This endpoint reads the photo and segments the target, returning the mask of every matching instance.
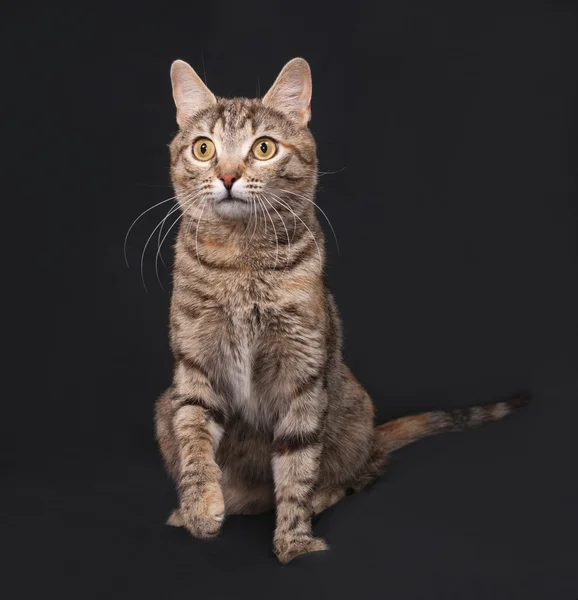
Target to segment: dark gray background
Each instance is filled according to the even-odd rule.
[[[96,304],[96,331],[87,344],[95,357],[70,348],[90,377],[67,380],[58,403],[35,400],[41,420],[32,427],[41,445],[27,471],[14,470],[8,482],[18,492],[8,533],[17,568],[9,570],[24,598],[52,588],[82,598],[270,598],[513,599],[576,600],[578,596],[578,499],[576,476],[578,397],[578,297],[576,84],[578,51],[576,13],[569,2],[435,2],[413,0],[405,2],[330,4],[183,2],[172,4],[122,3],[108,13],[109,29],[89,55],[75,58],[98,66],[87,89],[95,107],[90,109],[90,146],[100,154],[93,168],[95,200],[87,219],[95,228],[96,279],[91,296]],[[318,142],[321,171],[338,171],[320,178],[318,201],[334,224],[342,253],[338,255],[328,227],[328,279],[344,318],[346,359],[376,401],[380,420],[429,408],[462,406],[499,399],[523,388],[532,391],[534,403],[518,415],[479,430],[427,440],[398,453],[386,476],[368,492],[349,497],[317,519],[315,531],[330,542],[331,551],[281,567],[271,553],[273,515],[230,518],[217,541],[201,542],[163,524],[176,499],[153,440],[154,399],[171,381],[167,323],[169,295],[155,282],[154,251],[145,255],[145,293],[138,266],[146,238],[166,211],[154,208],[137,223],[128,241],[129,270],[123,263],[123,238],[130,224],[143,210],[170,196],[167,145],[176,128],[169,78],[171,60],[182,57],[203,75],[216,96],[263,94],[285,62],[296,55],[306,57],[313,70],[312,130]],[[69,283],[86,267],[86,256],[69,252]],[[69,320],[84,338],[85,307]],[[161,266],[162,285],[170,289],[170,274]],[[170,267],[172,235],[162,255]]]

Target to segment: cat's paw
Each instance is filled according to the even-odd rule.
[[[287,563],[300,555],[312,552],[327,550],[329,545],[321,538],[317,538],[310,536],[297,538],[287,537],[280,537],[275,539],[274,546],[274,551],[280,562]]]
[[[215,536],[219,533],[224,519],[225,509],[223,494],[219,482],[212,482],[204,485],[199,489],[191,490],[181,496],[180,517],[182,521],[182,525],[194,536],[200,538],[210,538]]]

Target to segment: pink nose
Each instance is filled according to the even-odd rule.
[[[220,176],[221,181],[223,181],[225,188],[229,191],[231,190],[233,183],[239,179],[239,172],[235,171],[225,173]]]

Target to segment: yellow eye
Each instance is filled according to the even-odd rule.
[[[196,140],[193,144],[192,149],[193,154],[196,159],[202,161],[207,161],[214,157],[215,153],[215,148],[214,144],[211,140],[207,138],[201,137]]]
[[[274,140],[270,138],[264,137],[257,140],[252,147],[252,151],[255,157],[260,160],[267,160],[271,158],[276,154],[277,150],[277,146]]]

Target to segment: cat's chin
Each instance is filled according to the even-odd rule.
[[[216,202],[214,206],[214,210],[217,215],[225,219],[237,220],[247,217],[251,212],[251,208],[250,203],[242,199],[228,198],[223,200]]]

